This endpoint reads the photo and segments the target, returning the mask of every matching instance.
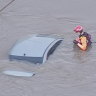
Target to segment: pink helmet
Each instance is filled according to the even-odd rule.
[[[83,31],[83,27],[79,25],[75,27],[74,30],[77,34],[77,32],[82,32]]]

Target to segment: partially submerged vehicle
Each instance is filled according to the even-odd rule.
[[[14,45],[9,54],[9,56],[10,60],[14,60],[15,59],[20,60],[24,60],[35,63],[41,63],[41,64],[45,62],[48,58],[54,51],[59,44],[60,44],[63,39],[63,38],[58,37],[58,36],[43,34],[35,34],[25,39],[19,41]]]

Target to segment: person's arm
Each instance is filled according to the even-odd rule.
[[[82,37],[81,42],[83,44],[77,43],[77,44],[80,48],[81,49],[85,51],[87,48],[87,38],[86,37]]]
[[[80,43],[80,38],[79,37],[74,40],[73,41],[74,44]]]

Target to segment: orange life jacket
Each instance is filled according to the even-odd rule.
[[[87,49],[87,38],[83,36],[81,37],[80,38],[80,43],[77,44],[80,49],[85,50]]]
[[[86,32],[85,32],[81,35],[80,33],[79,38],[83,37],[82,36],[86,37],[87,41],[87,44],[90,45],[91,45],[92,41],[91,43],[91,35]]]
[[[88,48],[86,47],[92,43],[91,40],[91,35],[90,35],[86,32],[85,32],[81,35],[79,35],[79,43],[77,44],[80,49],[85,50]]]

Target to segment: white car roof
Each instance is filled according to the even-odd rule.
[[[35,35],[22,41],[15,44],[15,45],[11,51],[11,55],[20,56],[25,56],[23,55],[30,57],[42,57],[44,53],[50,44],[56,40],[57,38],[52,37],[48,36],[39,35]]]

